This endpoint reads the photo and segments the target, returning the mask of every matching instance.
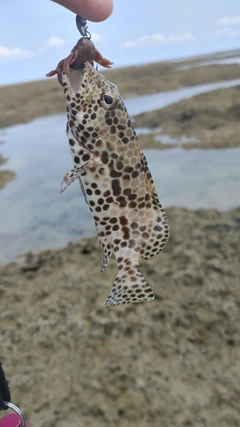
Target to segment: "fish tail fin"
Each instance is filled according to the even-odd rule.
[[[154,300],[155,296],[151,288],[141,273],[140,273],[138,265],[134,265],[130,267],[127,264],[128,260],[126,260],[125,268],[119,270],[111,291],[104,303],[103,306],[113,305],[117,305],[133,303],[148,301]]]

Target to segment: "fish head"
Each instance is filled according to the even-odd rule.
[[[90,144],[90,149],[92,149],[93,145],[98,142],[97,148],[100,149],[99,137],[102,141],[111,139],[112,144],[121,140],[121,144],[123,144],[122,140],[126,135],[126,131],[131,123],[126,108],[118,90],[117,86],[110,82],[101,74],[87,61],[82,70],[72,70],[69,74],[63,73],[62,78],[68,117],[68,124],[73,134],[81,143],[86,145]],[[136,131],[132,128],[131,134]]]

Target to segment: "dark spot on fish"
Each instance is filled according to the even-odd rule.
[[[74,162],[78,164],[80,163],[80,160],[78,156],[75,156],[74,158]]]
[[[125,198],[122,196],[118,197],[117,198],[117,202],[119,203],[119,207],[125,207],[127,203]]]
[[[112,125],[112,119],[111,118],[107,118],[106,120],[106,124],[110,126]]]
[[[124,172],[128,173],[129,174],[130,174],[135,170],[130,166],[128,166],[124,168]]]
[[[75,141],[74,140],[70,138],[69,141],[70,145],[73,146],[75,145]]]
[[[82,160],[84,161],[88,161],[90,159],[90,155],[89,154],[85,154],[82,156]]]
[[[137,205],[136,202],[132,201],[133,202],[130,202],[128,206],[129,206],[129,208],[135,209]]]
[[[119,196],[121,193],[121,188],[119,180],[115,179],[113,179],[111,183],[112,188],[113,192],[114,197],[115,196]]]
[[[137,229],[138,228],[138,224],[135,222],[131,224],[131,228],[133,229]]]
[[[123,169],[123,163],[121,161],[117,161],[116,164],[117,169],[119,170]]]
[[[82,131],[86,128],[81,124],[79,124],[77,128],[79,131]]]
[[[96,113],[92,113],[90,117],[92,120],[96,119],[97,116]]]
[[[101,156],[101,160],[103,164],[107,164],[109,161],[109,157],[107,152],[105,151],[104,151]]]
[[[105,170],[102,166],[99,170],[99,174],[102,175],[106,174],[105,173]]]
[[[122,248],[127,246],[127,242],[126,241],[122,241],[124,242],[121,242],[121,246]]]
[[[111,170],[110,172],[110,176],[114,178],[121,177],[122,175],[122,173],[120,172],[115,171],[117,170]]]
[[[110,128],[110,132],[111,134],[115,134],[116,132],[116,127],[115,126],[111,126]]]
[[[128,246],[129,248],[133,248],[135,246],[135,242],[132,238],[131,240],[130,238]]]
[[[137,178],[139,176],[139,172],[138,171],[134,171],[132,174],[132,178]]]
[[[137,197],[138,196],[134,193],[133,193],[129,195],[128,199],[131,200],[135,200]]]
[[[90,137],[90,133],[88,131],[84,131],[83,133],[84,137],[89,138]]]
[[[110,218],[109,222],[112,224],[115,224],[117,221],[117,219],[115,218]]]
[[[121,225],[127,225],[128,223],[128,221],[126,217],[124,216],[120,216],[119,219]]]

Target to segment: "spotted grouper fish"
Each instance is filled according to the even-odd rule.
[[[92,66],[91,62],[86,62],[82,69],[75,70],[70,68],[69,72],[61,71],[61,78],[65,96],[67,111],[67,134],[74,165],[74,169],[68,172],[63,178],[61,192],[65,190],[75,179],[79,180],[86,201],[93,215],[98,237],[102,251],[102,260],[101,271],[105,268],[113,251],[117,264],[117,275],[110,294],[105,300],[104,305],[115,305],[154,300],[154,293],[139,270],[139,259],[146,260],[158,254],[167,243],[169,236],[169,227],[166,220],[166,216],[157,196],[152,177],[145,157],[139,145],[137,137],[125,106],[116,86],[110,82]]]

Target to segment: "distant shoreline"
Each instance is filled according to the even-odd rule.
[[[184,87],[224,80],[230,80],[239,78],[240,72],[239,64],[231,64],[211,65],[202,67],[190,68],[183,70],[178,68],[184,65],[193,65],[199,62],[199,57],[192,60],[182,60],[174,62],[162,62],[113,70],[103,71],[106,78],[115,83],[118,87],[120,94],[125,98],[164,91],[174,90]],[[55,114],[65,112],[65,104],[62,89],[56,77],[4,86],[0,86],[0,128],[8,127],[20,123],[26,123],[36,118]],[[217,54],[201,56],[201,61],[215,59]],[[226,53],[227,58],[231,52]]]

